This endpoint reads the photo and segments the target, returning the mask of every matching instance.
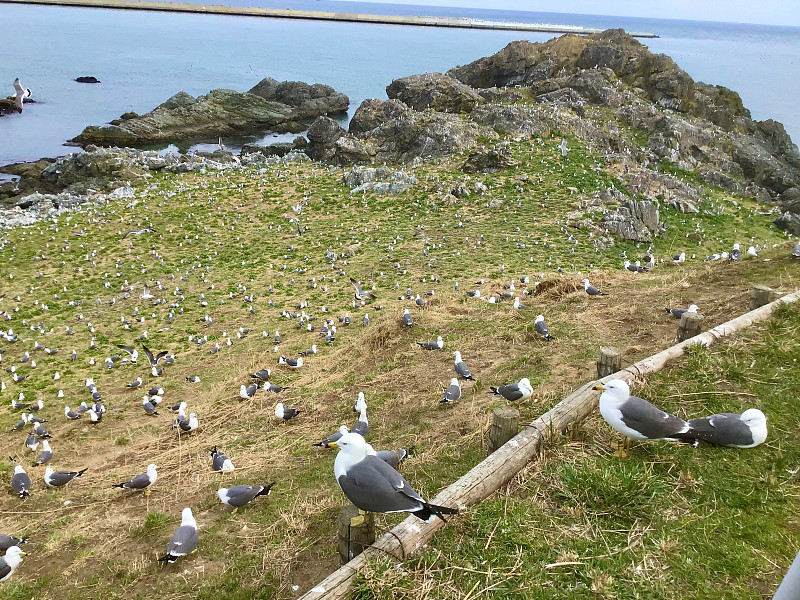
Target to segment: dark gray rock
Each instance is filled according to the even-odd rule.
[[[322,115],[336,114],[347,111],[349,104],[349,99],[347,95],[338,92],[331,87],[323,84],[315,84],[311,85],[301,81],[287,81],[279,82],[271,78],[265,78],[247,92],[256,95],[270,101],[275,101],[293,108],[293,120],[313,118]]]
[[[345,134],[345,130],[335,121],[329,117],[325,116],[319,116],[312,124],[307,132],[308,144],[306,151],[311,158],[318,161],[327,161],[332,159],[335,154],[335,146],[336,142],[341,136]]]
[[[800,236],[800,214],[797,213],[783,212],[773,221],[773,224],[780,229],[788,232],[794,236]]]
[[[491,127],[497,132],[529,137],[534,136],[543,136],[549,132],[549,126],[543,120],[536,111],[530,108],[513,105],[487,104],[474,109],[470,117],[474,122]]]
[[[493,147],[480,149],[470,154],[466,161],[460,168],[463,172],[470,173],[492,173],[504,169],[513,167],[517,165],[518,161],[512,157],[510,149],[507,144],[500,144]]]
[[[639,242],[651,242],[654,235],[658,234],[660,230],[659,214],[656,205],[649,201],[643,201],[627,200],[624,205],[620,207],[615,211],[609,211],[604,214],[602,225],[608,233],[629,240]]]
[[[485,102],[483,97],[470,87],[451,77],[438,73],[419,74],[394,80],[386,89],[387,96],[391,99],[397,99],[414,109],[420,111],[428,108],[439,111],[453,113],[469,113],[477,106]]]
[[[320,115],[345,111],[349,104],[349,99],[328,86],[317,84],[311,85],[300,82],[277,82],[268,78],[255,86],[249,94],[231,90],[217,89],[196,98],[184,92],[177,93],[149,113],[141,116],[127,113],[109,125],[88,127],[70,142],[82,145],[92,143],[105,146],[134,146],[153,143],[185,143],[204,140],[215,141],[221,136],[269,130],[298,133],[306,129],[299,120],[313,118]]]

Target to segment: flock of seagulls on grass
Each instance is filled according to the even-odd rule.
[[[339,449],[334,464],[334,476],[345,496],[363,512],[408,512],[425,521],[456,513],[457,509],[428,503],[397,470],[414,449],[375,450],[367,441],[370,432],[365,394],[361,391],[352,410],[359,415],[352,427],[344,426],[313,446]],[[125,282],[118,289],[106,280],[105,288],[115,295],[109,299],[97,299],[97,306],[128,306],[123,300],[139,299],[154,308],[140,313],[138,307],[122,316],[113,335],[103,332],[103,339],[123,335],[133,341],[112,346],[122,352],[88,363],[98,374],[125,366],[138,368],[142,354],[146,360],[145,377],[167,382],[175,379],[169,370],[178,360],[170,350],[150,350],[147,330],[134,340],[131,330],[156,317],[155,310],[167,307],[169,313],[163,331],[171,329],[184,313],[184,306],[192,300],[181,286],[193,275],[209,288],[196,299],[201,308],[210,312],[195,322],[200,332],[213,330],[214,318],[210,305],[214,285],[209,278],[214,258],[197,255],[193,261],[182,261],[175,287],[171,292],[162,280],[139,285]],[[624,381],[612,381],[597,389],[601,389],[600,412],[612,427],[629,438],[645,440],[675,440],[747,448],[761,444],[766,438],[766,417],[755,408],[740,414],[726,413],[684,421],[631,394]],[[12,431],[28,432],[24,446],[33,454],[42,446],[34,465],[47,465],[43,478],[45,486],[60,488],[83,476],[88,470],[55,470],[48,464],[54,457],[50,434],[36,414],[44,408],[44,401],[26,402],[22,391],[11,402],[12,409],[25,411]],[[329,345],[335,343],[338,332],[354,323],[348,311],[343,317],[329,318],[327,306],[316,314],[303,302],[292,311],[284,310],[280,316],[304,334],[319,336]],[[528,309],[519,299],[534,292],[528,277],[504,282],[500,291],[485,292],[483,279],[474,283],[478,288],[465,292],[466,298],[511,306],[514,312]],[[171,564],[198,549],[199,531],[191,506],[181,512],[181,522],[159,560]],[[86,400],[63,407],[65,421],[87,420],[99,428],[107,411],[102,395],[92,378],[85,379]],[[434,289],[414,293],[410,288],[398,299],[409,304],[399,318],[398,328],[412,331],[426,320],[425,312],[437,295]],[[274,335],[262,330],[261,338],[274,347],[278,367],[285,367],[284,371],[312,368],[318,350],[316,342],[296,356],[278,353],[283,338],[276,328]],[[217,493],[220,502],[237,509],[271,493],[274,483],[220,487]],[[443,389],[440,404],[456,404],[462,397],[462,383],[477,380],[459,350],[452,351],[454,375]],[[264,367],[239,386],[238,398],[243,402],[255,398],[259,392],[280,394],[289,388],[271,381],[273,370]],[[199,414],[189,411],[186,401],[170,406],[171,425],[178,435],[197,435],[202,431]],[[27,540],[0,534],[0,545],[8,543],[0,563],[0,581],[10,578],[25,554],[19,547]],[[534,389],[527,376],[518,381],[489,387],[491,394],[510,402],[523,402],[533,397]],[[148,464],[144,472],[112,486],[130,494],[148,494],[159,479],[156,464]],[[350,306],[354,310],[382,310],[376,289],[348,276],[354,290]],[[142,398],[141,411],[146,418],[163,419],[165,388],[154,384]],[[26,470],[17,460],[10,488],[23,500],[36,488]],[[33,350],[26,350],[15,362],[33,369],[37,358],[55,355],[60,349],[44,347],[35,340]],[[241,284],[218,302],[220,306],[237,298],[246,304],[249,316],[256,315],[253,291]],[[303,419],[304,409],[277,402],[274,411],[275,419],[286,427],[293,419]],[[209,453],[213,472],[234,473],[234,462],[215,446]],[[230,336],[224,331],[208,354],[215,355],[253,331],[242,326]],[[150,225],[118,233],[134,251],[133,241],[161,234]],[[533,329],[545,343],[555,340],[543,314],[534,318]],[[440,335],[434,340],[415,341],[417,350],[436,353],[445,349],[445,339]],[[81,314],[76,321],[91,334],[90,350],[100,351],[96,326]],[[9,347],[28,341],[10,328],[0,334]],[[644,266],[626,261],[624,268],[633,272],[645,272],[654,267],[652,252]],[[53,330],[40,323],[22,322],[24,327],[43,337]],[[584,293],[593,299],[609,295],[584,279]],[[141,374],[123,386],[129,390],[148,389]],[[188,343],[207,348],[208,334],[192,333]],[[15,385],[24,382],[29,375],[17,373],[17,363],[7,368]],[[309,280],[309,288],[333,286],[335,277]],[[333,256],[330,266],[343,278],[346,260]],[[695,304],[685,308],[665,309],[672,317],[699,310]],[[308,231],[297,216],[291,219],[298,238]],[[722,253],[719,259],[741,260],[737,244],[729,253]],[[182,378],[188,383],[200,383],[198,374]],[[370,327],[369,311],[360,320],[362,327]],[[687,260],[684,252],[672,259],[679,265]],[[154,244],[149,254],[164,263]],[[68,362],[76,362],[80,354],[73,348]],[[86,262],[94,265],[95,254],[86,253]],[[800,243],[792,251],[793,258],[800,258]],[[196,227],[205,234],[211,230],[199,222]],[[0,315],[10,321],[14,314],[3,311]],[[66,335],[75,335],[69,325],[64,325]],[[181,244],[193,245],[188,233]],[[566,140],[562,142],[562,154],[567,155]],[[118,274],[123,265],[118,258],[116,266]],[[141,275],[148,271],[140,261]],[[755,256],[755,247],[744,255]],[[298,267],[297,278],[306,271]],[[82,238],[85,230],[73,233]],[[336,255],[330,247],[326,255]]]

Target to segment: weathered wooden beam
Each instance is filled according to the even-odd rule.
[[[752,311],[775,300],[776,295],[775,290],[767,286],[756,284],[751,292],[749,307]]]
[[[351,525],[351,519],[360,516],[358,508],[350,504],[343,507],[340,512],[338,522],[338,532],[339,538],[338,549],[340,556],[341,564],[345,564],[360,554],[375,541],[374,513],[367,513],[364,517],[364,523],[355,526]]]
[[[599,351],[597,363],[597,378],[599,379],[606,376],[621,370],[623,355],[622,351],[612,347],[601,347]]]
[[[698,335],[701,333],[704,320],[704,316],[697,313],[686,312],[681,315],[679,327],[677,333],[677,341],[682,342]]]
[[[591,381],[576,390],[531,424],[455,482],[443,490],[429,502],[439,505],[467,508],[486,498],[508,482],[535,457],[544,441],[564,431],[571,425],[586,418],[597,406],[599,394],[590,389],[597,382]],[[300,600],[336,600],[349,595],[351,585],[358,572],[371,559],[383,560],[388,555],[404,560],[421,549],[445,523],[438,519],[431,523],[424,523],[414,516],[410,516],[351,561],[330,575],[302,596]],[[718,326],[638,362],[618,372],[602,378],[603,383],[615,377],[628,381],[661,370],[667,363],[680,357],[687,346],[694,344],[710,345],[720,338],[728,336],[753,324],[767,319],[778,306],[798,301],[800,294],[799,290],[771,303]]]
[[[493,410],[492,422],[489,433],[488,450],[488,455],[494,452],[517,434],[519,430],[519,410],[511,406],[503,406]]]

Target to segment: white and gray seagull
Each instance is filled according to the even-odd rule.
[[[18,77],[13,81],[13,86],[15,90],[15,94],[14,99],[16,111],[21,114],[23,111],[23,103],[25,98],[31,97],[31,90],[28,88],[23,88]]]

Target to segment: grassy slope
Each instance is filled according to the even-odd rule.
[[[800,349],[800,306],[783,307],[772,320],[712,349],[695,348],[685,360],[654,376],[634,392],[682,416],[760,407],[768,414],[771,435],[765,445],[753,450],[679,446],[660,443],[638,445],[627,459],[614,458],[608,445],[614,436],[602,420],[595,417],[549,448],[540,462],[532,465],[496,497],[475,508],[437,536],[424,556],[401,565],[376,564],[360,578],[356,598],[599,598],[770,598],[800,545],[798,514],[800,510],[800,434],[797,402],[800,392],[796,358]]]
[[[159,177],[133,207],[123,201],[89,207],[36,228],[7,232],[0,256],[4,297],[0,306],[14,316],[3,324],[21,333],[22,343],[3,346],[3,367],[13,363],[31,378],[16,385],[4,371],[3,405],[19,394],[44,400],[57,469],[90,467],[85,476],[61,490],[45,490],[20,432],[0,436],[0,456],[17,456],[35,479],[30,499],[0,496],[0,532],[31,534],[31,553],[4,592],[14,598],[148,597],[293,597],[335,567],[335,516],[344,499],[332,479],[332,457],[309,446],[342,423],[355,420],[349,409],[359,390],[368,394],[373,445],[383,448],[416,445],[419,454],[404,469],[419,492],[430,495],[468,470],[484,453],[483,438],[490,410],[498,404],[485,391],[492,385],[528,376],[539,388],[521,413],[532,420],[579,383],[591,378],[596,347],[616,343],[632,361],[672,344],[676,324],[661,313],[662,306],[698,303],[712,326],[744,311],[751,282],[789,290],[798,286],[798,267],[785,259],[786,246],[771,253],[773,260],[660,268],[643,277],[618,270],[620,252],[643,253],[628,242],[598,253],[585,232],[561,227],[566,213],[580,209],[581,199],[613,182],[598,158],[571,141],[570,162],[562,163],[554,139],[513,143],[520,169],[468,178],[456,171],[457,159],[429,164],[414,171],[421,183],[402,197],[352,196],[340,183],[341,170],[309,165],[275,166],[268,171]],[[653,243],[660,257],[682,250],[705,255],[749,240],[782,240],[752,203],[710,189],[702,215],[690,216],[662,208],[668,231]],[[277,396],[261,393],[247,404],[238,401],[238,388],[256,368],[276,367],[271,338],[277,328],[282,334],[280,352],[292,356],[318,342],[321,352],[299,371],[276,370],[273,380],[290,388],[280,399],[303,410],[303,415],[287,427],[276,426],[272,413]],[[165,403],[187,400],[203,427],[199,436],[178,438],[169,427],[170,416],[148,417],[141,412],[141,394],[124,388],[136,375],[166,388]],[[558,284],[528,303],[533,309],[523,313],[465,298],[462,292],[482,277],[484,293],[499,290],[505,281],[543,273]],[[150,349],[171,349],[179,359],[157,380],[141,364],[104,369],[103,358],[117,352],[115,344],[132,342],[147,329]],[[185,506],[191,506],[201,527],[200,552],[172,568],[155,565]],[[309,312],[322,320],[321,305],[339,317],[349,310],[355,325],[341,327],[332,347],[279,314],[307,299]],[[111,411],[97,428],[63,419],[63,405],[88,400],[82,379],[92,375]],[[277,480],[272,496],[234,514],[218,505],[217,487]],[[438,399],[451,374],[453,349],[459,349],[479,380],[466,385],[458,406],[439,407]],[[149,461],[159,465],[159,479],[150,497],[122,494],[109,485],[142,472]],[[381,311],[351,308],[350,276],[376,285]],[[489,191],[451,204],[441,199],[440,182],[486,183]],[[210,472],[207,450],[216,444],[236,462],[238,472],[224,476]],[[544,312],[558,341],[548,346],[537,339],[531,324],[537,312]],[[592,301],[576,288],[580,271],[613,295]],[[308,232],[298,238],[283,215],[302,200]],[[396,297],[405,289],[437,292],[427,308],[421,310]],[[36,351],[37,368],[16,362],[35,341],[61,350],[51,357]],[[334,268],[324,257],[328,247],[338,254],[357,241],[361,249]],[[149,222],[161,234],[122,241],[120,233]],[[445,337],[445,353],[422,352],[413,342]],[[416,324],[412,331],[398,324],[403,307],[412,307]],[[8,408],[0,410],[0,428],[9,430],[19,416]],[[207,351],[226,332],[234,343],[212,357]],[[152,305],[138,297],[144,282],[164,304]],[[163,332],[172,302],[184,309]],[[9,481],[13,465],[0,459],[0,480]],[[189,334],[209,335],[203,347],[188,341]],[[702,246],[685,237],[695,231],[706,232]],[[127,299],[119,288],[125,279],[135,286]],[[245,325],[255,332],[240,340],[234,333]],[[254,292],[254,316],[242,297]],[[215,322],[207,329],[198,320],[208,313]],[[370,327],[358,326],[365,311],[370,313]],[[197,373],[202,382],[190,385],[183,378]],[[73,346],[80,354],[74,364],[67,359]],[[87,349],[93,335],[100,350]],[[134,322],[134,307],[146,321]],[[400,517],[381,520],[387,528]],[[134,324],[123,330],[122,316]]]

